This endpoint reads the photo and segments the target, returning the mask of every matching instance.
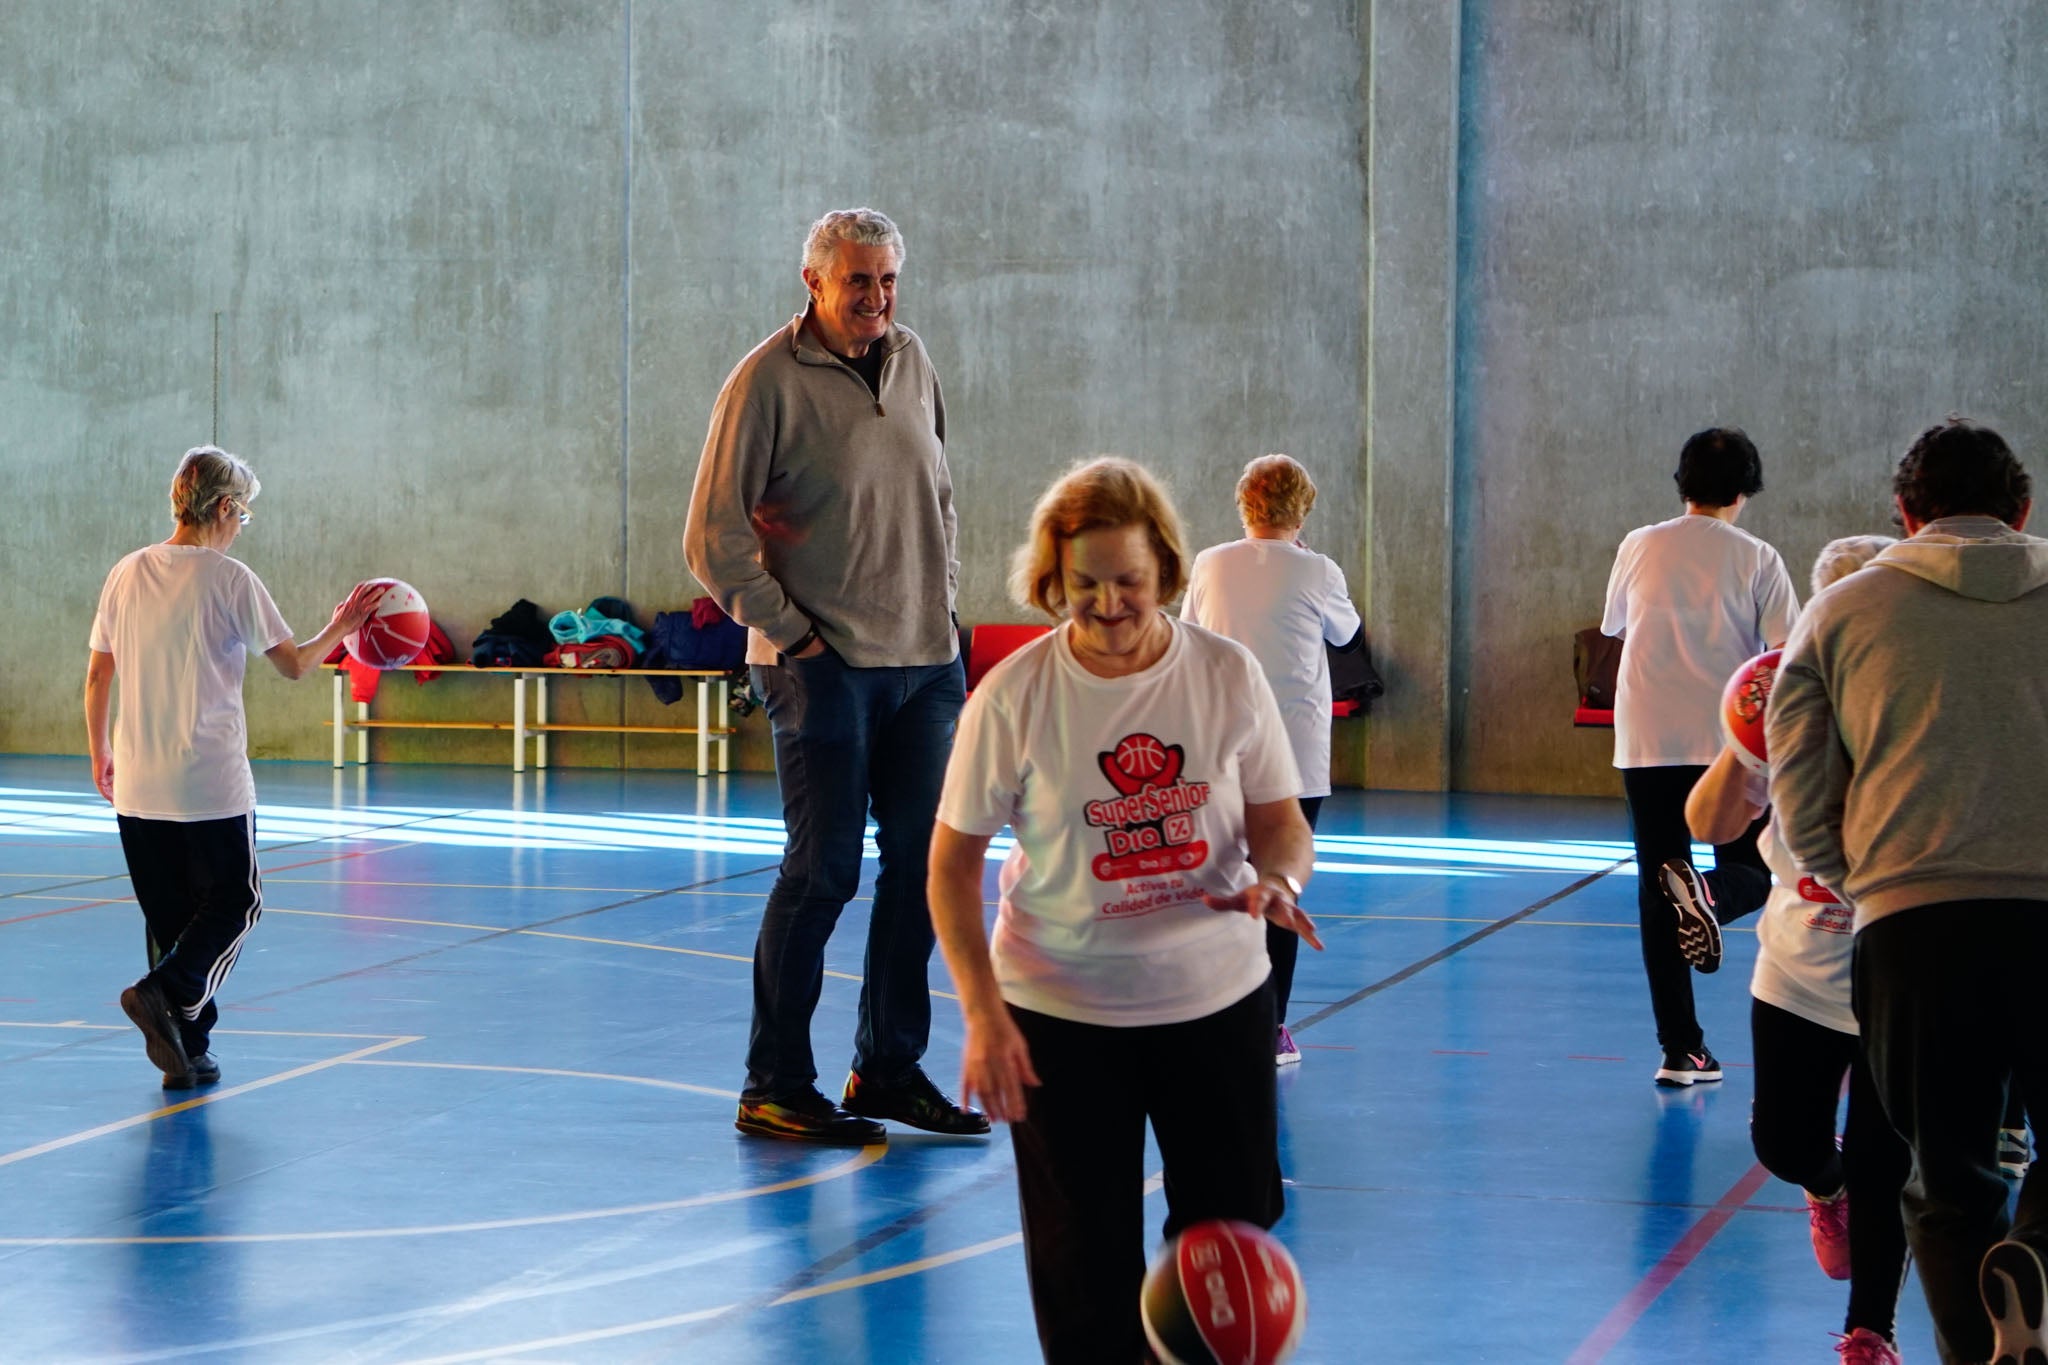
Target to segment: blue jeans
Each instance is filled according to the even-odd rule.
[[[925,666],[854,668],[829,649],[819,656],[753,668],[752,678],[770,719],[786,829],[784,860],[766,905],[754,957],[754,1003],[745,1098],[778,1100],[802,1092],[817,1080],[809,1027],[822,989],[824,949],[843,908],[858,890],[865,826],[872,811],[879,857],[852,1066],[867,1081],[888,1086],[913,1073],[927,1046],[931,1013],[927,968],[936,941],[925,894],[929,843],[965,686],[961,661]]]

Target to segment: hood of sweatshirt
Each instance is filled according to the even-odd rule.
[[[1991,517],[1952,517],[1931,522],[1916,535],[1881,552],[1871,564],[1901,570],[1958,595],[1986,602],[2009,602],[2048,584],[2048,540],[2026,535]]]

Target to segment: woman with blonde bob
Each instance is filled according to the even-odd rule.
[[[182,1089],[219,1081],[221,1070],[208,1048],[218,1011],[213,999],[261,912],[261,884],[256,862],[253,777],[248,761],[242,686],[247,653],[259,652],[287,679],[309,674],[342,637],[366,621],[386,590],[381,584],[359,583],[312,641],[298,644],[257,574],[229,554],[261,485],[244,461],[209,444],[185,452],[171,484],[172,536],[123,557],[106,579],[92,626],[84,703],[92,781],[115,808],[124,856],[146,928],[150,970],[121,994],[121,1006],[140,1030],[165,1088]],[[116,671],[121,679],[118,726],[111,717]]]
[[[1275,1026],[1264,925],[1278,924],[1321,946],[1298,898],[1312,868],[1312,838],[1295,799],[1301,785],[1272,691],[1249,650],[1163,610],[1184,586],[1186,558],[1179,519],[1159,482],[1132,461],[1104,457],[1074,468],[1041,496],[1012,572],[1013,595],[1059,621],[1054,631],[1004,660],[980,683],[963,712],[941,799],[930,864],[929,903],[966,1020],[962,1090],[1012,1127],[1033,1308],[1047,1361],[1137,1361],[1145,1351],[1137,1299],[1145,1267],[1144,1130],[1149,1119],[1164,1161],[1168,1237],[1194,1221],[1227,1217],[1270,1227],[1282,1214],[1272,1042]],[[983,870],[990,838],[1009,824],[1017,842],[1003,865],[993,941],[983,927]]]
[[[1303,784],[1299,798],[1305,820],[1313,832],[1321,804],[1330,793],[1332,684],[1325,644],[1349,651],[1362,642],[1361,622],[1339,565],[1301,543],[1302,527],[1315,502],[1316,488],[1305,467],[1286,454],[1268,454],[1248,462],[1236,486],[1236,500],[1245,538],[1206,549],[1195,557],[1181,617],[1244,644],[1259,662],[1276,697]],[[1269,923],[1266,934],[1278,1019],[1274,1056],[1278,1065],[1298,1064],[1302,1056],[1285,1023],[1300,938]]]

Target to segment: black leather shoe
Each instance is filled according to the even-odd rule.
[[[981,1111],[955,1103],[919,1068],[900,1083],[885,1086],[864,1082],[858,1073],[850,1073],[842,1103],[844,1110],[870,1118],[894,1120],[919,1129],[949,1135],[987,1135],[991,1130],[990,1120]]]
[[[777,1100],[741,1100],[735,1122],[737,1130],[751,1135],[826,1145],[863,1146],[886,1142],[886,1129],[879,1123],[850,1114],[813,1089],[801,1095]]]
[[[221,1078],[221,1070],[218,1063],[208,1051],[190,1058],[190,1070],[183,1078],[166,1073],[163,1079],[163,1089],[186,1089],[218,1083]]]
[[[122,992],[120,1002],[122,1009],[143,1034],[149,1059],[165,1076],[168,1085],[174,1077],[185,1084],[192,1071],[192,1065],[183,1048],[179,1023],[167,998],[157,986],[145,979]]]

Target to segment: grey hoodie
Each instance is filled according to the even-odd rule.
[[[1773,801],[1780,838],[1802,868],[1854,904],[1857,928],[1904,909],[1946,901],[2002,898],[2048,900],[2048,591],[2048,543],[1986,516],[1937,520],[1814,598],[1785,647],[1766,721]]]

